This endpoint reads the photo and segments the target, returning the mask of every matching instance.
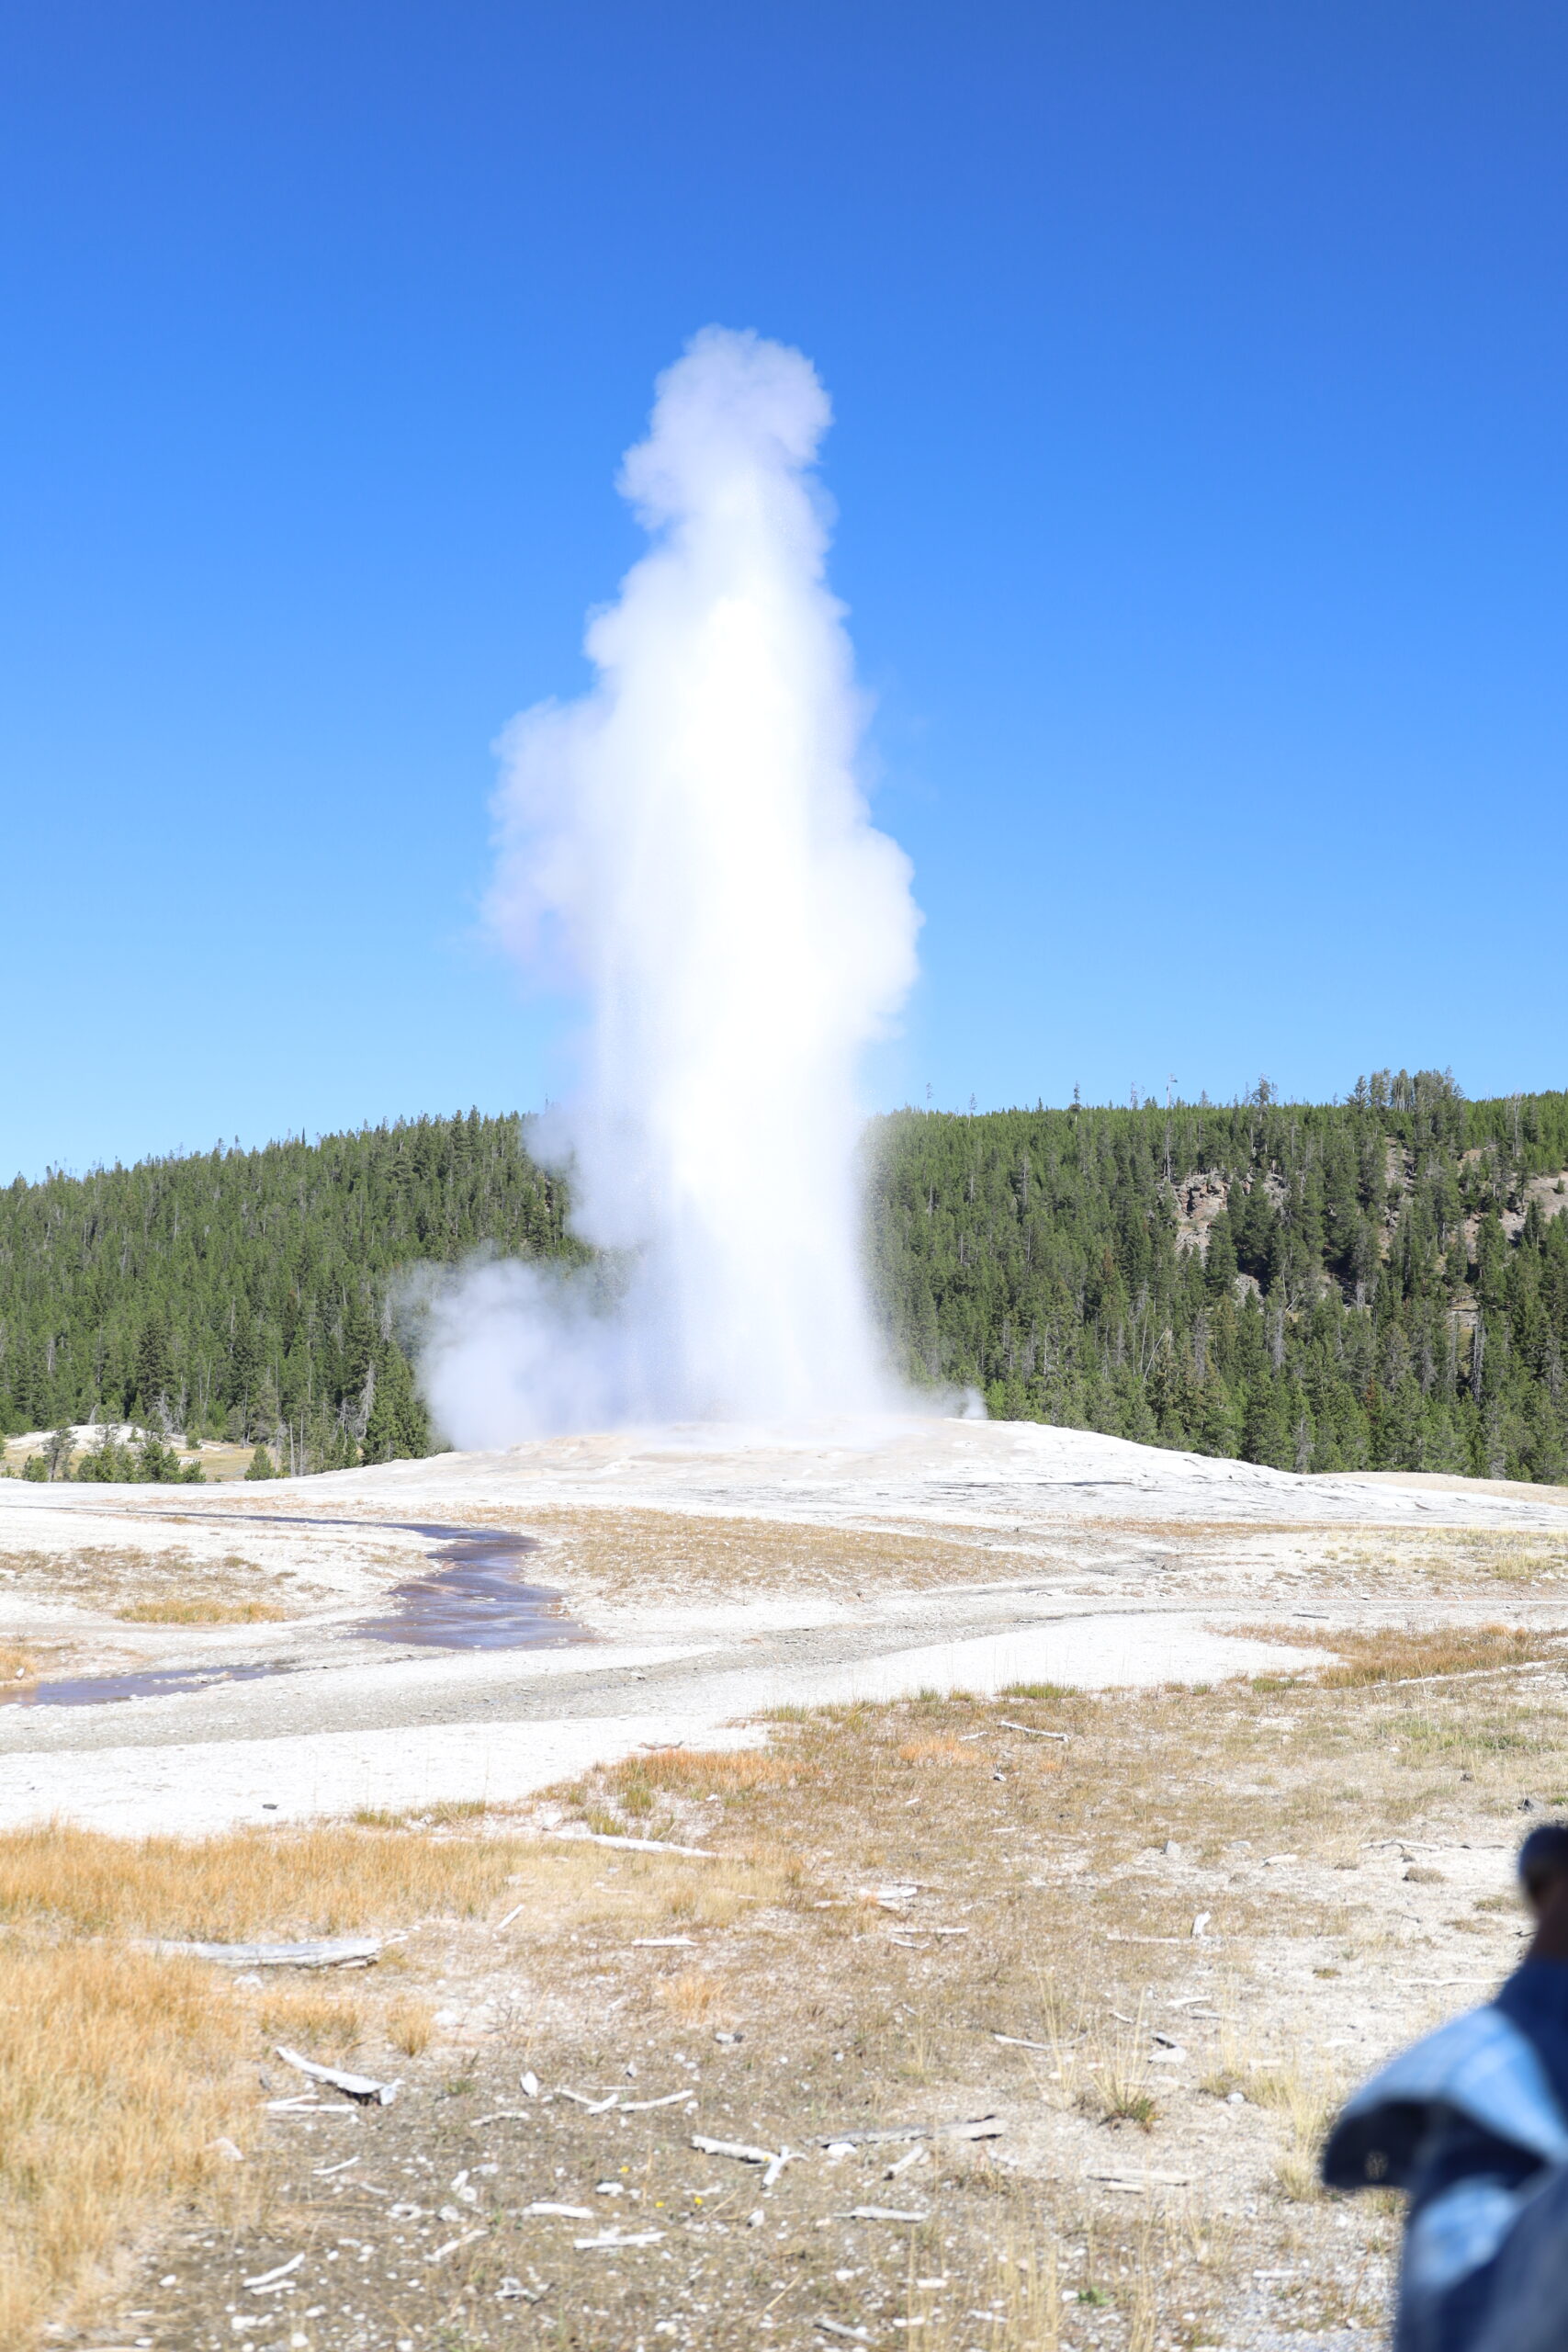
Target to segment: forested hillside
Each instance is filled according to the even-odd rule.
[[[135,1419],[152,1427],[272,1442],[286,1466],[329,1468],[429,1451],[432,1434],[393,1329],[389,1277],[417,1261],[453,1261],[488,1245],[506,1254],[556,1253],[566,1248],[559,1186],[525,1156],[519,1119],[481,1119],[477,1114],[322,1138],[147,1163],[0,1192],[0,1430],[51,1428],[64,1420]]]
[[[885,1123],[873,1195],[873,1244],[891,1334],[915,1376],[975,1384],[996,1417],[1032,1418],[1299,1469],[1406,1468],[1568,1481],[1568,1093],[1467,1102],[1444,1074],[1360,1080],[1349,1102],[1322,1107],[1271,1101],[1267,1084],[1246,1104],[1018,1112],[967,1118],[906,1112]]]
[[[870,1249],[893,1356],[917,1382],[979,1387],[994,1415],[1049,1420],[1303,1469],[1411,1467],[1568,1481],[1568,1093],[1467,1102],[1445,1076],[1363,1080],[1347,1103],[1313,1107],[1258,1096],[1245,1103],[1021,1111],[967,1117],[908,1111],[875,1124],[868,1137]],[[451,1262],[482,1248],[520,1255],[582,1254],[566,1233],[563,1187],[527,1157],[521,1121],[469,1116],[143,1164],[0,1192],[0,1428],[15,1430],[106,1418],[273,1444],[289,1465],[321,1469],[423,1451],[433,1442],[393,1313],[393,1276],[420,1261]]]

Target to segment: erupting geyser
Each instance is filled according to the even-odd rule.
[[[856,1061],[897,1009],[914,976],[917,923],[907,858],[870,823],[855,765],[863,713],[840,608],[825,584],[825,503],[809,473],[830,408],[805,356],[751,334],[706,329],[660,380],[649,438],[626,456],[620,484],[654,541],[585,639],[598,678],[581,701],[530,709],[507,731],[495,917],[510,947],[530,961],[562,950],[591,1004],[579,1092],[536,1132],[535,1148],[570,1168],[576,1231],[615,1258],[615,1284],[505,1261],[473,1267],[434,1291],[421,1375],[439,1426],[460,1446],[494,1446],[536,1434],[654,1419],[808,1418],[891,1403],[872,1326],[862,1264]]]

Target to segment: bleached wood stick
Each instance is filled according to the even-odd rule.
[[[150,1948],[159,1955],[192,1957],[235,1968],[296,1967],[325,1968],[370,1963],[378,1960],[383,1946],[378,1939],[313,1939],[297,1942],[217,1943],[198,1941],[155,1940]]]
[[[400,2085],[398,2080],[388,2083],[320,2064],[282,2045],[275,2045],[275,2054],[310,2079],[327,2085],[357,2102],[389,2107],[395,2099]]]
[[[750,2144],[717,2140],[699,2133],[692,2135],[691,2145],[700,2152],[767,2166],[774,2161],[775,2151]]]

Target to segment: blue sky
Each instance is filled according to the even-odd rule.
[[[498,5],[498,0],[94,7],[30,0],[0,28],[1,286],[8,355],[0,379],[0,978],[6,1011],[0,1175],[453,1107],[525,1108],[565,1083],[562,1008],[527,996],[479,934],[494,735],[518,707],[581,685],[581,627],[638,548],[612,482],[662,368],[703,322],[758,327],[810,353],[836,401],[824,472],[840,515],[834,570],[876,707],[877,815],[916,861],[925,973],[904,1031],[868,1077],[874,1102],[1126,1099],[1129,1088],[1337,1093],[1382,1063],[1450,1064],[1472,1093],[1568,1083],[1562,1041],[1568,328],[1568,17],[1551,6],[983,5]]]

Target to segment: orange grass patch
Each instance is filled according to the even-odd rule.
[[[898,1746],[897,1754],[902,1760],[915,1764],[949,1763],[975,1765],[989,1760],[981,1756],[979,1743],[964,1743],[953,1737],[930,1736],[905,1741]]]
[[[733,1794],[794,1785],[801,1775],[798,1760],[763,1749],[708,1751],[671,1748],[652,1752],[615,1768],[604,1776],[607,1785],[619,1791],[639,1784],[676,1794]]]

